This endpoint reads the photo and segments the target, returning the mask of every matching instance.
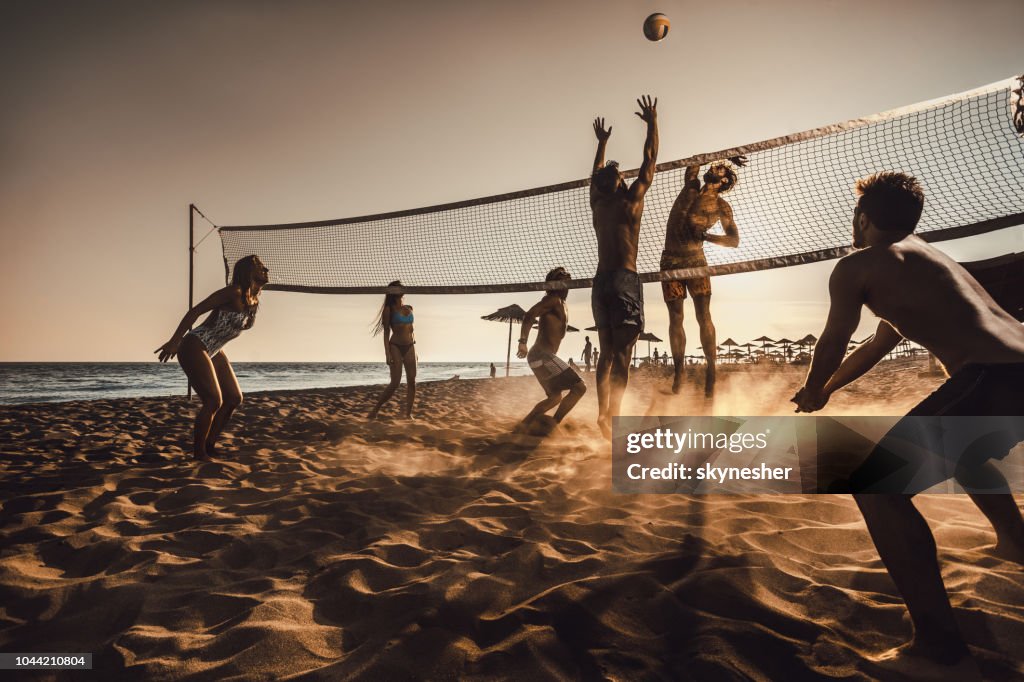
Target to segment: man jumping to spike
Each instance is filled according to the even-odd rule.
[[[793,398],[801,412],[822,409],[832,393],[863,375],[906,337],[932,351],[950,374],[950,379],[911,411],[907,417],[1024,415],[1024,327],[1000,306],[962,266],[912,233],[922,213],[925,194],[915,179],[901,173],[883,172],[857,182],[860,197],[853,216],[853,245],[860,249],[840,260],[829,279],[830,309],[803,388]],[[881,558],[907,606],[915,630],[912,643],[890,653],[892,658],[917,655],[943,665],[968,664],[969,652],[957,626],[939,568],[935,540],[924,518],[913,505],[912,494],[941,481],[921,481],[919,464],[908,460],[898,467],[877,465],[884,454],[880,445],[850,477],[849,486]],[[1024,564],[1024,521],[1002,473],[988,460],[1004,458],[1023,434],[1017,432],[1010,442],[990,443],[985,451],[957,463],[954,478],[969,490],[986,490],[969,495],[997,531],[995,553]],[[848,343],[859,322],[863,305],[882,319],[874,336],[844,358]],[[886,476],[915,482],[899,495],[880,483]]]
[[[737,174],[728,164],[715,163],[705,172],[703,188],[698,178],[699,166],[687,166],[683,188],[673,204],[667,224],[665,244],[660,265],[661,271],[703,267],[707,265],[703,245],[705,241],[734,249],[739,243],[739,232],[733,220],[731,207],[721,196],[732,189],[737,181]],[[705,396],[712,396],[716,374],[716,332],[710,313],[711,284],[708,276],[681,280],[662,281],[662,288],[669,315],[669,337],[674,366],[673,393],[678,393],[682,386],[685,364],[684,304],[688,289],[692,297],[702,345],[706,359]],[[724,235],[712,234],[708,231],[718,222],[722,223]],[[736,157],[731,161],[739,166],[746,165],[745,157]]]
[[[556,355],[565,335],[568,323],[568,315],[565,301],[568,294],[568,289],[555,289],[548,291],[542,299],[527,312],[522,325],[517,354],[518,358],[527,358],[529,365],[546,393],[546,398],[538,403],[520,424],[525,428],[536,417],[558,406],[553,420],[559,424],[586,392],[586,386],[579,374]],[[546,281],[558,281],[571,279],[569,273],[561,266],[547,273]],[[539,330],[535,344],[527,351],[529,332],[536,320]],[[563,398],[563,392],[567,389],[569,394]]]
[[[606,145],[612,129],[605,130],[603,118],[596,118],[593,125],[598,142],[590,188],[590,201],[598,244],[598,264],[592,291],[592,311],[599,335],[600,351],[597,367],[597,381],[599,410],[598,423],[604,435],[611,438],[611,418],[619,414],[622,397],[628,381],[630,358],[634,344],[644,326],[642,283],[636,271],[636,261],[644,197],[654,178],[658,145],[656,109],[657,101],[645,96],[637,101],[641,111],[635,113],[647,124],[643,161],[635,181],[628,187],[615,161],[604,164]]]

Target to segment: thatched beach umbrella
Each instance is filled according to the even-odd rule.
[[[799,341],[808,346],[812,346],[815,345],[818,339],[812,334],[808,334]]]
[[[768,344],[773,344],[775,341],[765,336],[763,336],[753,340],[753,342],[758,342],[762,344],[762,349],[763,353],[767,354],[767,350]]]
[[[638,340],[648,342],[648,359],[651,355],[651,342],[662,342],[662,340],[652,333],[648,332],[643,332],[638,336]]]
[[[775,341],[776,345],[781,345],[783,349],[784,358],[789,359],[791,356],[791,344],[794,344],[794,341],[785,338]]]
[[[510,373],[510,364],[511,348],[512,328],[513,322],[517,322],[521,323],[525,319],[526,311],[515,303],[514,305],[507,306],[481,318],[490,321],[508,322],[509,326],[506,366],[506,378]]]
[[[728,351],[723,356],[727,358],[733,358],[735,361],[735,357],[732,353],[733,348],[740,345],[730,337],[723,342],[722,341],[721,347],[725,347]]]

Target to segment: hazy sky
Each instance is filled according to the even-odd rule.
[[[606,2],[602,1],[326,2],[3,0],[0,5],[0,228],[3,232],[0,360],[145,360],[175,329],[187,302],[187,205],[193,201],[218,224],[293,222],[385,212],[512,191],[585,177],[596,146],[590,123],[599,114],[615,127],[608,155],[633,168],[639,163],[644,126],[633,115],[637,95],[658,96],[662,162],[815,127],[980,86],[1024,71],[1019,31],[1024,22],[1024,1],[948,1]],[[265,293],[257,325],[228,348],[232,360],[380,360],[382,343],[366,332],[381,297]],[[712,308],[721,339],[820,333],[826,310],[824,286],[833,263],[715,278]],[[536,293],[468,296],[413,296],[421,361],[503,359],[508,328],[478,318],[506,304],[531,305]],[[964,259],[1024,249],[1024,232],[1016,229],[943,247]],[[197,300],[224,283],[219,241],[214,234],[197,251]],[[667,317],[658,286],[646,287],[648,330],[666,338]],[[670,37],[657,45],[642,39],[642,18],[656,10],[673,20]],[[569,296],[572,319],[590,325],[589,290],[576,290]],[[583,335],[570,335],[565,352],[579,353]],[[700,343],[688,309],[690,346]]]

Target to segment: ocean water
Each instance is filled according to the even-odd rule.
[[[185,375],[176,363],[0,363],[0,404],[10,404],[175,395],[183,395],[186,390]],[[232,363],[243,392],[386,384],[389,379],[388,367],[383,363],[240,363]],[[479,362],[418,364],[418,382],[448,379],[456,375],[464,379],[489,377],[489,363]],[[511,376],[527,375],[530,368],[523,362],[512,362]],[[504,376],[505,368],[502,364],[498,369],[498,377]]]

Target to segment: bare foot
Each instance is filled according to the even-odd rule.
[[[610,441],[612,438],[611,419],[607,417],[602,417],[597,420],[597,423],[601,431],[604,438]]]
[[[218,446],[213,443],[208,442],[206,445],[206,452],[208,456],[207,459],[214,457],[224,456],[225,452]]]
[[[710,365],[706,368],[704,392],[706,398],[709,398],[713,396],[716,382],[716,374],[714,366]]]
[[[997,556],[1002,559],[1020,564],[1024,564],[1024,544],[1010,540],[1000,539],[993,548],[993,553]]]
[[[367,419],[369,421],[373,421],[377,419],[378,417],[378,411],[376,410],[371,410],[369,414],[368,412]]]
[[[907,677],[907,679],[932,681],[981,682],[982,678],[976,662],[964,645],[943,650],[914,641],[889,650],[878,656],[868,659],[874,668]]]
[[[204,453],[194,453],[194,459],[198,461],[209,462],[213,461],[211,457],[207,453],[203,452]]]
[[[537,436],[542,437],[550,435],[559,425],[552,416],[541,414],[534,417],[527,426],[527,433],[532,436]]]
[[[679,394],[682,388],[684,381],[684,373],[681,371],[677,371],[674,377],[671,392],[672,390],[672,394]]]

